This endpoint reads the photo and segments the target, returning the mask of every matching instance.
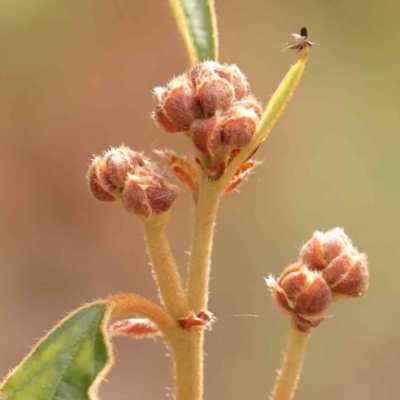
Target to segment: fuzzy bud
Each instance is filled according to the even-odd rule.
[[[139,167],[144,167],[149,161],[140,153],[134,151],[123,145],[118,148],[113,148],[104,153],[100,156],[96,156],[88,170],[87,178],[90,191],[95,198],[102,201],[114,201],[119,198],[128,174],[132,172]]]
[[[196,119],[202,116],[202,110],[194,88],[186,74],[184,74],[170,81],[165,89],[159,87],[154,89],[154,97],[156,104],[156,110],[153,116],[160,128],[170,133],[182,131],[188,129],[190,124]]]
[[[212,117],[207,119],[200,119],[196,120],[191,124],[190,129],[190,133],[194,143],[197,149],[202,152],[208,154],[213,154],[220,148],[222,144],[220,131],[216,117]]]
[[[113,188],[110,191],[110,187],[105,187],[103,186],[101,177],[105,175],[104,168],[104,162],[101,157],[96,157],[90,167],[87,174],[87,178],[89,189],[93,197],[101,201],[111,202],[116,200]]]
[[[325,233],[318,231],[314,233],[312,238],[300,249],[300,258],[303,263],[307,265],[310,270],[324,270],[334,258],[345,252],[356,252],[351,242],[351,241],[341,228],[335,228]]]
[[[119,188],[123,187],[128,173],[134,171],[136,167],[143,167],[147,161],[142,154],[132,150],[125,146],[121,146],[118,148],[113,148],[105,153],[104,157],[104,161],[107,175],[111,183],[115,186]]]
[[[331,292],[327,284],[320,274],[309,271],[306,267],[296,264],[286,269],[278,280],[278,284],[289,301],[292,302],[292,307],[297,314],[304,315],[317,315],[325,311],[331,302],[332,299]]]
[[[358,297],[363,295],[366,291],[369,284],[369,271],[365,255],[353,252],[343,254],[335,258],[327,267],[323,272],[323,276],[333,292],[339,293],[351,297]]]
[[[234,87],[226,80],[220,77],[216,74],[209,74],[208,76],[204,76],[200,83],[197,86],[197,94],[202,107],[206,115],[213,115],[217,110],[226,111],[231,107],[234,96]]]
[[[239,149],[246,147],[250,142],[256,130],[257,125],[259,121],[259,117],[253,109],[249,109],[242,105],[238,104],[230,108],[224,115],[220,125],[222,141],[224,145],[232,146],[232,148]]]
[[[194,86],[199,87],[202,85],[202,81],[213,75],[221,78],[232,85],[234,92],[234,98],[237,100],[241,100],[249,91],[249,85],[244,75],[236,65],[223,65],[213,61],[207,61],[193,67],[190,72],[191,79]]]
[[[179,191],[177,187],[168,181],[159,173],[154,165],[149,164],[145,167],[136,169],[134,174],[128,174],[122,194],[122,204],[126,210],[143,217],[148,217],[161,214],[169,210],[176,198]]]

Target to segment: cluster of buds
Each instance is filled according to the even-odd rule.
[[[87,178],[90,192],[96,199],[109,202],[116,201],[121,201],[126,210],[144,218],[161,214],[169,210],[176,198],[178,193],[178,188],[165,177],[154,163],[144,157],[142,153],[136,152],[124,146],[117,148],[113,148],[101,155],[95,157],[88,171]]]
[[[240,150],[248,145],[253,137],[262,114],[262,107],[250,92],[249,85],[245,77],[236,65],[222,65],[213,61],[207,61],[195,66],[188,72],[171,80],[166,87],[155,87],[154,94],[156,109],[153,114],[153,118],[160,129],[168,133],[185,132],[192,140],[195,146],[203,155],[208,156],[207,168],[210,172],[209,177],[214,180],[221,176],[226,166]]]
[[[338,227],[325,233],[316,231],[313,236],[300,250],[299,260],[285,269],[277,281],[271,277],[267,279],[267,283],[272,293],[276,303],[282,312],[291,315],[294,324],[300,331],[307,331],[311,328],[319,325],[326,317],[322,315],[335,297],[360,297],[366,292],[369,282],[369,272],[365,254],[359,253],[343,230]]]

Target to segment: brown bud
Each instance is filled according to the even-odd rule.
[[[227,80],[223,79],[216,74],[211,74],[208,76],[203,78],[197,86],[197,94],[202,107],[206,115],[213,115],[217,110],[226,111],[231,107],[234,96],[234,88]]]
[[[310,271],[305,267],[298,264],[294,264],[286,269],[278,280],[278,284],[288,299],[292,303],[294,311],[301,315],[317,315],[325,311],[331,302],[332,299],[331,292],[327,284],[320,274]]]
[[[231,81],[230,81],[233,85],[235,89],[235,96],[237,100],[240,100],[249,93],[249,84],[245,76],[244,75],[236,65],[231,65]]]
[[[341,228],[335,228],[325,233],[318,231],[314,233],[312,238],[300,249],[300,258],[303,263],[307,265],[310,270],[322,270],[336,257],[345,252],[347,253],[356,251],[347,235],[343,231]]]
[[[213,154],[222,146],[221,140],[221,136],[218,124],[216,117],[210,117],[212,118],[194,120],[190,127],[190,133],[194,143],[197,149],[202,152],[208,154]]]
[[[207,76],[215,75],[230,83],[233,87],[234,91],[234,96],[236,100],[240,100],[248,93],[249,89],[249,85],[244,75],[236,65],[223,65],[213,61],[207,61],[193,67],[190,72],[190,75],[193,85],[198,87],[201,86],[203,79],[207,79]]]
[[[253,109],[248,109],[242,105],[238,104],[230,108],[227,112],[223,114],[223,118],[220,126],[222,141],[224,145],[230,146],[236,149],[240,149],[246,147],[250,142],[255,132],[259,119],[256,113]]]
[[[174,124],[168,119],[164,113],[161,108],[157,107],[157,108],[151,115],[154,121],[159,128],[163,131],[167,133],[176,133],[185,131],[188,129],[184,126],[179,126]]]
[[[134,171],[136,167],[143,167],[147,161],[142,154],[132,150],[130,148],[123,146],[118,147],[120,148],[113,148],[105,153],[104,158],[105,167],[108,178],[112,184],[119,188],[123,187],[128,173]]]
[[[168,129],[166,130],[171,132],[172,126],[174,126],[187,129],[194,120],[202,116],[202,110],[194,88],[193,87],[187,75],[185,74],[170,81],[166,88],[155,88],[154,92],[154,96],[156,103],[156,108],[155,119],[161,127],[165,125]],[[164,119],[164,117],[173,125],[169,126]]]
[[[176,186],[166,180],[164,177],[157,173],[155,166],[149,165],[145,167],[136,169],[135,174],[128,174],[122,194],[122,203],[125,209],[138,215],[144,217],[161,214],[169,210],[176,198],[179,190]]]
[[[113,190],[111,191],[107,188],[102,186],[101,182],[99,179],[99,175],[104,174],[104,162],[100,157],[96,157],[90,167],[87,174],[87,178],[89,189],[94,198],[98,199],[97,200],[110,202],[116,200],[116,196],[113,194]]]
[[[324,237],[322,232],[318,231],[314,233],[312,238],[304,245],[302,247],[300,251],[300,259],[309,269],[314,270],[322,270],[328,265],[323,256],[323,250],[322,245]]]
[[[365,255],[359,253],[352,252],[348,253],[345,253],[335,258],[327,267],[323,272],[323,276],[330,287],[332,291],[351,297],[358,297],[363,295],[367,290],[369,282],[369,271]]]

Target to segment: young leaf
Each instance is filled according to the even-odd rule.
[[[216,17],[214,5],[214,0],[169,0],[175,18],[180,32],[186,45],[190,61],[192,65],[208,60],[212,60],[217,61],[218,57],[218,36],[216,22]]]
[[[258,125],[254,136],[249,146],[243,149],[233,160],[225,171],[224,178],[219,181],[225,187],[243,162],[249,158],[256,150],[267,136],[283,113],[292,97],[297,87],[304,72],[308,57],[308,52],[306,51],[300,59],[293,65],[291,67],[275,92],[272,96],[266,108]]]
[[[105,314],[108,305],[104,302],[95,302],[78,309],[59,323],[55,328],[46,335],[22,362],[6,379],[0,387],[0,400],[24,400],[28,399],[53,400],[85,400],[92,399],[102,378],[111,366],[112,362],[111,348],[105,330]]]

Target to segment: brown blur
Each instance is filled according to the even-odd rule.
[[[212,332],[207,333],[206,356],[206,400],[267,399],[278,368],[290,321],[275,310],[263,279],[270,273],[276,275],[297,258],[298,249],[315,231],[341,226],[370,260],[371,286],[365,298],[334,304],[330,318],[313,332],[296,400],[378,399],[390,400],[399,398],[398,365],[400,357],[399,178],[400,156],[399,2],[371,0],[329,1],[313,0],[266,1],[216,0],[219,22],[222,61],[238,64],[249,78],[254,93],[265,103],[297,56],[295,52],[280,52],[280,45],[307,25],[310,40],[322,44],[312,49],[306,73],[284,116],[256,156],[263,163],[239,191],[224,198],[218,219],[213,261],[210,310],[219,318]],[[156,301],[157,293],[149,267],[140,223],[117,206],[93,201],[86,187],[85,175],[91,155],[122,143],[147,153],[165,146],[187,154],[189,147],[181,134],[169,135],[158,131],[148,116],[152,108],[151,90],[186,69],[189,63],[166,1],[4,0],[0,2],[0,264],[0,378],[4,376],[57,320],[83,303],[118,292],[135,292]],[[116,364],[101,390],[103,400],[164,399],[173,385],[170,360],[162,340],[133,341],[123,338],[115,340]],[[184,188],[174,207],[169,227],[172,248],[184,274],[193,215],[190,193]]]

